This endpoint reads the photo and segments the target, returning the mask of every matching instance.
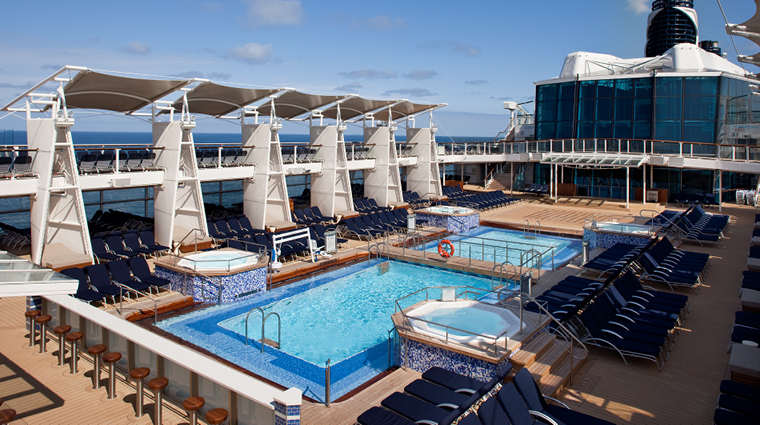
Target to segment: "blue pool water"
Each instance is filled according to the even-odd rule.
[[[509,260],[509,262],[519,268],[522,253],[531,249],[535,249],[544,254],[541,257],[541,268],[545,270],[556,269],[563,266],[582,252],[582,240],[555,236],[542,235],[526,237],[522,231],[516,231],[482,226],[478,229],[448,238],[454,246],[454,256],[499,263]],[[434,242],[425,246],[427,252],[438,253],[438,244]]]
[[[160,322],[159,327],[259,375],[288,387],[297,386],[309,397],[322,400],[324,393],[324,367],[326,360],[331,359],[332,394],[334,400],[388,368],[388,331],[393,328],[391,317],[395,310],[395,300],[428,286],[468,286],[490,291],[492,283],[490,278],[390,260],[386,265],[361,263],[278,288],[243,302],[213,307]],[[249,346],[245,345],[245,316],[253,307],[262,307],[266,313],[275,312],[281,316],[281,351],[268,346],[262,355],[258,341],[261,337],[261,312],[255,311],[249,317]],[[266,324],[266,337],[277,342],[277,319],[271,315]],[[425,299],[424,291],[416,299],[406,300],[403,308]],[[431,292],[430,297],[441,296],[436,292]]]

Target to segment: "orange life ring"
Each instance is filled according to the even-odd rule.
[[[454,252],[455,252],[453,244],[448,240],[443,240],[439,243],[438,248],[438,253],[444,258],[448,258],[452,256],[453,256]],[[450,248],[450,252],[443,247],[446,245]]]

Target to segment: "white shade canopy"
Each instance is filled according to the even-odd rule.
[[[394,100],[377,100],[367,99],[360,97],[352,97],[340,102],[340,114],[342,120],[348,120],[365,114],[398,102]],[[331,106],[323,111],[322,115],[327,118],[337,119],[338,108],[337,104]]]
[[[294,90],[289,91],[274,99],[274,115],[279,118],[288,119],[292,119],[300,116],[335,102],[346,97],[345,95],[320,95],[303,93]],[[263,115],[270,115],[272,107],[271,103],[265,103],[258,107],[258,111]]]
[[[242,88],[222,85],[210,82],[206,82],[201,84],[186,94],[188,105],[188,112],[195,114],[203,114],[218,117],[228,114],[280,91],[282,89],[276,88],[259,89],[247,88]],[[174,102],[173,107],[177,110],[181,110],[184,103],[184,98],[180,98]]]
[[[631,167],[639,167],[643,164],[649,162],[649,156],[645,155],[620,154],[616,153],[590,153],[578,152],[576,153],[554,153],[545,155],[541,160],[541,164],[557,164],[565,166],[581,168],[608,167],[614,168]]]
[[[403,101],[381,110],[374,113],[374,118],[384,121],[394,121],[400,119],[404,119],[408,117],[412,117],[420,114],[447,105],[445,104],[417,104],[407,101]]]
[[[87,70],[78,73],[64,88],[67,108],[99,109],[126,113],[133,112],[145,107],[192,82],[192,80],[146,79],[116,76]]]

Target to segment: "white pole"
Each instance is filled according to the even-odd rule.
[[[513,192],[514,174],[514,162],[511,162],[510,165],[510,196],[513,196]]]
[[[550,199],[553,195],[553,191],[554,173],[554,165],[550,163],[550,177],[549,182],[550,188]]]
[[[642,196],[643,204],[646,204],[646,196],[647,188],[646,181],[647,183],[646,172],[646,164],[643,164],[643,169],[642,173],[643,179],[643,194]]]
[[[630,187],[630,167],[626,167],[626,209],[629,209]]]
[[[718,170],[718,179],[719,183],[718,194],[719,212],[722,212],[722,170]]]

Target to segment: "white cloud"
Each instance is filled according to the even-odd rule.
[[[355,92],[364,87],[359,83],[357,82],[353,82],[351,83],[336,87],[333,89],[334,91],[345,92]]]
[[[639,14],[647,13],[651,11],[650,0],[627,0],[628,6],[630,10],[634,11],[634,13]]]
[[[363,27],[367,29],[378,30],[391,30],[395,29],[402,28],[406,25],[406,21],[402,18],[392,18],[386,15],[381,15],[373,17],[366,19],[363,23]]]
[[[248,4],[248,10],[246,16],[248,26],[254,28],[272,26],[299,25],[303,22],[304,16],[304,11],[300,0],[245,0]]]
[[[415,70],[403,76],[408,79],[419,80],[430,79],[434,77],[440,75],[436,71],[428,70]]]
[[[413,98],[437,96],[439,94],[430,92],[428,89],[422,88],[407,88],[409,87],[395,90],[389,90],[382,94],[385,96],[390,96],[398,94],[404,96],[402,95],[407,95]]]
[[[437,41],[420,44],[418,47],[426,50],[435,50],[441,48],[445,49],[452,53],[461,54],[470,57],[480,57],[481,51],[478,47],[465,43],[450,40],[448,41]]]
[[[263,45],[253,42],[242,46],[238,46],[228,51],[227,55],[232,58],[251,64],[262,64],[267,62],[272,56],[274,52],[274,48],[271,44]]]
[[[478,85],[482,85],[489,84],[488,81],[480,79],[476,80],[469,80],[464,82],[464,84],[477,86]]]
[[[360,78],[373,79],[379,79],[396,78],[398,75],[396,71],[388,69],[384,70],[364,69],[360,70],[346,72],[340,72],[339,75],[349,78],[354,79]]]
[[[130,53],[135,54],[144,55],[148,54],[151,50],[151,46],[147,44],[138,42],[131,42],[127,45],[126,50]]]

